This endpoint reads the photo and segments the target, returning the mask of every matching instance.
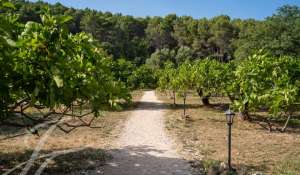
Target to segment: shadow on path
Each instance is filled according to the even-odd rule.
[[[159,155],[166,153],[164,151],[151,148],[147,146],[130,147],[132,146],[119,149],[104,150],[100,149],[88,148],[80,151],[59,156],[51,161],[51,162],[44,170],[42,174],[57,175],[63,175],[67,174],[72,175],[88,174],[92,175],[96,174],[107,175],[179,175],[185,175],[190,174],[184,171],[189,167],[187,160],[176,158],[164,157]],[[19,163],[29,160],[32,150],[29,150],[23,153],[19,152],[9,153],[0,153],[1,158],[0,165],[0,174],[15,166]],[[27,174],[33,174],[45,160],[45,158],[37,160]],[[116,158],[121,161],[123,156],[126,160],[126,168],[121,162],[114,162],[114,158]],[[19,174],[22,170],[20,168],[11,174]],[[49,151],[42,151],[41,154],[51,153]],[[118,157],[111,157],[110,154],[116,155]],[[105,161],[107,161],[106,166],[103,167]],[[182,165],[186,165],[187,167],[182,167]]]
[[[46,167],[42,172],[42,174],[53,175],[64,175],[68,174],[72,175],[87,174],[83,172],[92,172],[93,175],[96,170],[100,167],[104,165],[105,161],[111,159],[110,155],[106,153],[106,150],[87,147],[81,150],[70,153],[63,154],[56,157],[50,161]],[[0,151],[0,175],[6,172],[20,164],[29,160],[34,150],[25,150],[27,151],[5,152]],[[50,158],[52,156],[47,156],[49,157],[38,158],[35,160],[33,165],[27,174],[29,175],[34,174],[39,168],[46,160],[46,158]],[[37,157],[40,157],[47,154],[50,154],[56,151],[64,151],[62,150],[41,150]],[[20,174],[25,165],[24,165],[12,172],[11,171],[11,175],[16,175]]]
[[[183,109],[184,107],[184,105],[183,104],[179,104],[173,105],[172,103],[154,102],[138,101],[140,102],[135,102],[134,106],[138,106],[136,108],[132,108],[124,109],[125,111],[129,111],[146,110],[157,110],[174,109]],[[201,105],[195,104],[187,104],[186,107],[186,109],[198,108],[202,106]]]
[[[168,155],[167,151],[155,149],[151,147],[147,146],[128,146],[121,149],[110,150],[110,154],[114,155],[112,160],[108,162],[104,170],[104,175],[164,175],[187,175],[191,174],[190,171],[190,166],[187,160],[170,156],[165,156]]]

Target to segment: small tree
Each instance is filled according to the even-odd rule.
[[[177,83],[176,78],[178,74],[178,70],[176,69],[174,64],[172,62],[169,62],[165,63],[164,69],[161,70],[159,74],[159,76],[158,85],[160,90],[172,91],[173,95],[173,105],[176,105],[176,92],[178,88],[178,84]]]
[[[178,85],[178,90],[180,95],[183,96],[184,107],[183,116],[186,117],[186,100],[188,91],[193,88],[192,71],[192,65],[189,63],[191,62],[185,62],[179,67],[178,74],[175,80],[177,85]]]

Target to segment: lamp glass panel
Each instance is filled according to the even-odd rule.
[[[234,115],[233,113],[230,118],[231,119],[230,123],[233,123]]]
[[[231,115],[230,114],[226,114],[226,119],[228,123],[231,123],[232,119],[231,120]]]

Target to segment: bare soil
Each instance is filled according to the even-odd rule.
[[[208,107],[203,106],[200,102],[200,98],[196,95],[190,93],[187,99],[187,113],[190,117],[186,120],[182,118],[183,111],[182,98],[177,100],[178,105],[176,107],[172,106],[173,101],[168,94],[160,93],[159,99],[165,103],[169,104],[169,108],[166,114],[166,126],[169,132],[173,135],[176,140],[178,145],[181,145],[181,151],[188,158],[197,160],[214,161],[221,161],[226,162],[227,158],[227,128],[224,111],[228,106],[229,100],[222,98],[211,98],[212,105]],[[275,174],[275,169],[279,169],[283,164],[287,165],[285,169],[291,169],[291,167],[300,167],[300,126],[289,127],[286,133],[273,132],[269,132],[256,123],[245,122],[240,120],[236,117],[234,121],[232,133],[232,160],[234,167],[241,171],[249,172],[261,171],[267,174]],[[293,172],[298,171],[300,172],[299,168],[294,168]]]

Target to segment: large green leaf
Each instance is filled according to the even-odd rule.
[[[63,87],[63,79],[59,78],[61,77],[57,75],[54,75],[53,78],[58,88],[59,86],[59,88],[62,87]]]

